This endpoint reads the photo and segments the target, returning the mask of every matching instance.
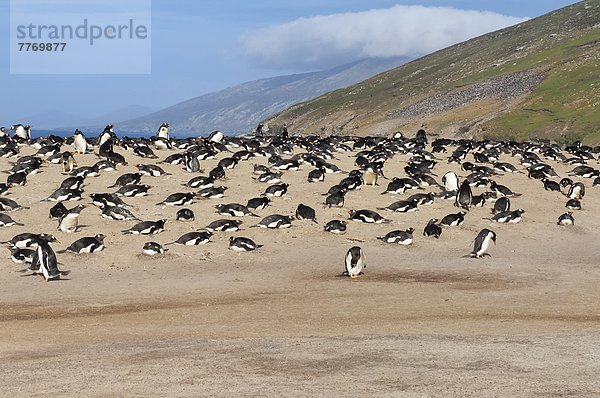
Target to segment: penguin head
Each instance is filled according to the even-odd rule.
[[[97,234],[93,237],[97,240],[101,242],[105,239],[106,236],[103,234]]]

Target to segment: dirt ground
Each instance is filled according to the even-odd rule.
[[[173,244],[165,255],[149,257],[140,254],[144,241],[170,242],[221,217],[213,209],[217,203],[243,202],[262,193],[267,185],[251,180],[253,163],[266,164],[266,158],[255,158],[227,171],[226,197],[189,204],[197,219],[191,223],[175,222],[176,207],[155,205],[172,192],[189,190],[181,185],[194,176],[175,165],[160,165],[173,176],[142,178],[153,187],[147,197],[125,199],[134,214],[145,220],[168,219],[166,231],[152,237],[124,235],[120,232],[136,222],[105,220],[94,206],[81,213],[82,228],[75,235],[58,232],[47,211],[55,203],[39,201],[54,191],[65,177],[57,164],[29,178],[26,186],[12,188],[8,197],[29,208],[9,214],[24,225],[0,229],[0,240],[5,241],[20,232],[45,232],[57,235],[56,251],[81,237],[105,233],[106,250],[92,255],[58,254],[62,269],[72,270],[66,279],[47,283],[37,276],[21,277],[6,251],[0,262],[0,396],[235,396],[526,397],[600,397],[600,245],[600,192],[585,179],[587,192],[573,227],[556,226],[557,217],[564,212],[565,195],[544,191],[542,183],[521,174],[504,174],[497,181],[524,195],[512,199],[513,207],[527,210],[521,224],[496,224],[489,221],[490,206],[471,209],[461,227],[445,228],[439,240],[421,236],[428,219],[456,212],[451,201],[439,199],[411,214],[380,212],[393,222],[379,225],[350,222],[347,235],[336,236],[323,231],[324,223],[334,218],[346,219],[348,209],[377,209],[409,195],[380,195],[388,181],[348,193],[344,209],[323,208],[323,192],[346,176],[328,174],[324,183],[306,183],[309,165],[284,173],[283,181],[290,183],[289,194],[258,213],[262,217],[273,213],[292,214],[300,202],[316,208],[319,224],[298,220],[287,230],[248,228],[261,218],[243,217],[242,232],[215,234],[207,245],[187,247]],[[107,192],[120,173],[135,171],[136,163],[156,163],[175,151],[156,151],[160,159],[147,161],[122,150],[131,164],[86,180],[85,193]],[[367,256],[365,275],[354,281],[341,276],[345,252],[352,246],[361,245]],[[479,260],[462,257],[471,251],[473,238],[485,226],[497,232],[497,245],[488,249],[491,256]],[[382,243],[376,236],[413,226],[416,231],[413,246],[407,247]],[[265,246],[254,252],[237,254],[228,249],[229,236],[246,236]],[[402,176],[408,156],[400,154],[386,163],[386,176]],[[435,179],[451,169],[463,178],[466,173],[440,156]],[[352,154],[340,153],[335,163],[346,171],[354,168]],[[76,157],[81,167],[99,161],[93,153]],[[562,177],[574,167],[549,162]],[[200,163],[207,171],[228,154]],[[0,170],[8,169],[12,160],[1,158]],[[518,165],[518,160],[505,155],[502,160]],[[35,152],[32,148],[23,148],[23,155]]]

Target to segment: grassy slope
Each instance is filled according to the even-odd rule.
[[[558,135],[567,139],[574,136],[592,139],[598,135],[598,83],[594,84],[594,69],[597,69],[600,34],[600,0],[588,0],[521,24],[482,36],[437,52],[390,71],[383,73],[349,88],[333,91],[315,99],[293,106],[270,120],[271,124],[285,123],[298,130],[330,132],[359,132],[371,126],[384,126],[388,129],[400,128],[407,121],[394,119],[389,114],[412,103],[437,94],[451,92],[499,75],[534,69],[545,72],[546,78],[536,91],[510,112],[483,125],[484,134],[499,136],[532,137],[544,137]],[[445,117],[433,115],[441,124]],[[499,103],[495,107],[496,111],[507,105]],[[479,118],[470,111],[470,119]],[[490,112],[490,105],[481,107]],[[447,115],[455,120],[457,115]]]

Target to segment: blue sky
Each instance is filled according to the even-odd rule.
[[[258,78],[322,69],[369,55],[392,55],[385,51],[410,52],[412,56],[431,51],[435,47],[466,39],[465,35],[474,35],[465,26],[485,24],[489,16],[491,23],[510,24],[504,17],[531,18],[576,2],[572,0],[411,0],[399,1],[377,0],[314,0],[292,1],[270,0],[247,1],[237,0],[152,0],[152,73],[147,75],[9,75],[9,0],[0,0],[0,53],[4,55],[0,60],[0,126],[21,122],[18,118],[54,111],[90,118],[134,104],[158,109],[199,95]],[[460,10],[489,11],[487,14],[457,14],[458,24],[449,24],[442,19],[448,10],[435,11],[422,21],[411,15],[423,15],[414,8],[393,8],[397,5],[435,7],[450,7]],[[373,34],[373,38],[355,37],[347,26],[367,18],[379,18],[384,14],[388,21],[396,17],[411,18],[398,22],[392,29],[364,27],[366,34],[358,29],[357,36]],[[440,30],[428,45],[413,32],[424,27],[433,31]],[[407,21],[414,24],[398,32],[398,25],[407,25]],[[364,13],[373,9],[384,10],[379,13]],[[319,30],[319,35],[310,35],[312,29]],[[443,41],[439,37],[442,33],[447,37]],[[443,27],[438,26],[436,14]],[[453,29],[462,30],[456,34]]]

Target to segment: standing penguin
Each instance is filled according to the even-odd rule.
[[[362,175],[362,179],[363,179],[365,185],[375,186],[377,185],[379,173],[372,167],[368,165]]]
[[[366,266],[366,258],[364,253],[362,249],[358,246],[354,246],[347,251],[345,258],[345,270],[343,275],[348,276],[352,278],[356,278],[363,273],[362,271]]]
[[[474,241],[474,246],[473,251],[468,256],[475,258],[480,258],[485,256],[489,256],[491,255],[485,252],[488,248],[491,240],[496,245],[496,233],[486,228],[481,230],[477,236]]]
[[[162,123],[157,132],[157,136],[164,139],[168,140],[170,139],[169,134],[169,124],[165,122],[166,123]]]
[[[36,260],[35,258],[31,270],[35,273],[41,273],[44,277],[46,281],[58,279],[63,275],[68,275],[71,271],[60,271],[58,268],[58,264],[55,252],[53,250],[48,241],[40,241],[38,244]],[[36,272],[36,267],[39,267]]]
[[[472,203],[473,199],[473,195],[468,180],[465,179],[460,186],[460,187],[456,196],[455,202],[455,206],[460,207],[468,211]]]
[[[87,141],[85,135],[80,130],[76,129],[73,136],[73,145],[74,143],[76,153],[83,154],[85,154],[87,150]]]
[[[454,192],[458,190],[458,180],[457,176],[454,172],[450,171],[449,170],[442,178],[442,183],[443,181],[445,191],[450,192]]]
[[[184,159],[186,171],[192,173],[199,172],[200,170],[200,165],[198,159],[194,154],[190,152],[186,152],[184,155]]]
[[[65,173],[70,173],[74,170],[77,165],[73,156],[70,152],[66,151],[61,155],[61,160],[63,165],[63,169]]]
[[[85,204],[79,205],[71,209],[68,209],[66,213],[61,216],[58,227],[57,229],[63,232],[68,233],[73,233],[77,231],[79,225],[78,220],[80,213],[83,209],[88,207],[90,205]]]

